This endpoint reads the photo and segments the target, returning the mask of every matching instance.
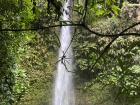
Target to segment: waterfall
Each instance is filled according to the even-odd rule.
[[[73,68],[73,54],[71,46],[72,35],[71,34],[71,27],[69,26],[62,26],[60,36],[61,47],[59,48],[59,52],[57,66],[57,71],[55,79],[54,96],[53,101],[53,105],[74,105],[75,103],[74,89],[73,84],[73,72],[72,74]],[[70,12],[72,1],[70,0],[66,0],[66,1],[63,7],[63,13],[62,20],[65,21],[69,21],[70,19]]]

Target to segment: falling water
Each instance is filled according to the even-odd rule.
[[[74,105],[75,103],[73,83],[73,73],[69,71],[73,71],[73,66],[72,68],[73,60],[73,54],[72,49],[70,45],[71,45],[72,36],[71,35],[71,27],[69,26],[62,26],[61,31],[60,38],[61,46],[59,50],[59,55],[58,59],[57,72],[55,80],[54,97],[53,101],[53,105]],[[66,0],[66,1],[63,7],[63,13],[62,20],[65,21],[69,21],[70,19],[70,9],[72,2],[71,0]]]

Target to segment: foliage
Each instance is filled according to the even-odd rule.
[[[0,48],[1,46],[0,55],[0,101],[2,105],[23,104],[28,104],[26,105],[35,104],[49,104],[51,95],[50,94],[52,78],[53,74],[52,72],[54,68],[57,49],[61,45],[59,41],[58,30],[60,28],[54,28],[52,29],[40,30],[36,32],[0,32]],[[77,32],[80,33],[76,37],[74,41],[74,51],[76,60],[75,61],[77,67],[76,74],[80,79],[84,81],[81,87],[83,87],[82,92],[85,95],[89,95],[90,98],[84,103],[92,104],[104,98],[101,96],[106,96],[105,98],[111,98],[111,101],[115,100],[116,104],[120,105],[123,99],[125,99],[126,103],[134,104],[137,102],[136,98],[140,96],[139,90],[140,88],[140,65],[139,59],[140,53],[140,39],[137,37],[120,37],[113,43],[111,47],[97,63],[95,66],[94,64],[107,44],[112,40],[112,38],[98,37],[95,35],[83,30],[81,27],[79,28],[76,27]],[[50,2],[51,4],[49,5],[49,0],[0,0],[0,29],[15,29],[38,28],[59,23],[59,18],[61,14],[60,10],[61,2],[56,0]],[[74,20],[82,21],[85,17],[86,24],[94,30],[101,33],[108,34],[112,34],[120,32],[131,24],[135,22],[135,19],[132,19],[133,15],[128,7],[123,7],[123,0],[89,0],[85,0],[85,3],[79,0],[74,1],[73,14],[78,14],[78,17],[74,16]],[[100,92],[101,89],[105,90],[104,91],[103,95],[99,96],[99,100],[94,94],[99,94]],[[135,27],[128,32],[136,32]],[[132,12],[136,10],[136,8],[131,8]],[[47,96],[47,99],[42,98]],[[101,88],[103,85],[105,88]],[[88,1],[87,5],[86,1]]]
[[[8,105],[17,104],[21,101],[23,100],[27,101],[25,96],[29,97],[33,97],[34,101],[35,100],[39,100],[44,97],[44,90],[42,94],[37,88],[44,89],[48,92],[47,87],[50,88],[50,82],[52,78],[52,71],[50,70],[53,70],[48,63],[48,60],[52,60],[53,56],[54,56],[52,52],[52,51],[56,50],[59,44],[59,40],[57,38],[59,37],[53,37],[57,35],[54,31],[46,30],[45,31],[31,32],[30,31],[24,32],[17,31],[13,32],[1,32],[0,35],[1,43],[0,47],[2,48],[0,51],[1,66],[0,79],[0,104],[4,105]],[[55,7],[51,7],[51,10],[49,14],[48,13],[47,9],[48,3],[46,0],[40,1],[42,2],[31,0],[12,0],[6,1],[2,0],[1,2],[0,0],[0,28],[5,29],[17,29],[36,28],[41,27],[47,24],[48,25],[53,24],[56,19],[56,15],[58,15],[55,10]],[[32,96],[30,93],[31,91],[32,93],[35,91],[37,92]],[[42,78],[37,78],[38,72]],[[41,105],[41,100],[37,103]],[[45,86],[44,84],[45,80],[47,84]],[[48,55],[50,49],[51,53],[49,54]],[[50,94],[45,94],[48,95],[49,98]],[[34,104],[37,104],[36,101],[35,102]],[[35,94],[40,94],[41,95],[37,95]]]
[[[126,103],[132,103],[132,104],[136,103],[135,99],[140,95],[138,89],[139,91],[140,86],[139,69],[140,62],[138,60],[140,55],[139,50],[140,50],[139,43],[140,39],[137,37],[128,36],[130,37],[124,36],[126,37],[119,37],[111,46],[111,47],[97,63],[95,66],[94,64],[104,49],[107,44],[112,40],[112,38],[98,37],[93,34],[89,34],[89,33],[80,29],[76,31],[82,33],[76,37],[74,48],[77,67],[79,69],[76,71],[79,76],[79,78],[83,78],[85,82],[89,82],[86,89],[89,90],[91,86],[92,86],[97,83],[99,83],[103,85],[104,86],[108,86],[112,87],[112,96],[113,96],[116,103],[119,101],[121,102],[118,104],[121,104],[122,99],[125,98],[127,99]],[[128,23],[128,20],[124,20],[123,18],[119,18],[114,17],[107,19],[103,19],[97,22],[96,22],[92,25],[93,29],[99,32],[106,34],[110,34],[117,33],[124,29],[128,26],[133,23],[132,18]],[[131,32],[135,32],[135,28],[130,30]]]
[[[51,100],[50,100],[52,96],[51,94],[53,77],[54,64],[56,55],[50,51],[48,50],[49,46],[46,40],[40,35],[36,33],[35,32],[35,37],[28,43],[27,44],[27,51],[26,55],[22,60],[21,65],[26,69],[26,73],[28,78],[29,83],[29,87],[28,87],[27,91],[18,103],[19,104],[24,105],[28,105],[32,104],[35,105],[46,104],[50,104],[51,102]]]
[[[84,0],[84,2],[81,1],[83,0],[79,0],[79,2],[75,5],[74,6],[75,11],[79,13],[77,14],[80,15],[82,14],[81,18],[85,17],[82,15],[86,15],[85,21],[86,19],[86,24],[89,24],[93,22],[98,18],[103,17],[107,17],[118,16],[122,6],[123,0],[120,3],[120,0]],[[86,4],[87,1],[87,6]]]
[[[0,98],[1,102],[0,104],[5,105],[10,105],[14,103],[15,102],[19,101],[22,96],[23,96],[28,85],[28,83],[25,70],[26,69],[22,68],[20,63],[22,58],[25,56],[26,48],[25,44],[29,41],[30,41],[30,37],[31,33],[29,32],[0,32],[0,36],[1,42],[0,47],[2,48],[0,51],[1,52],[0,54],[1,64],[0,62],[1,67],[0,74]],[[7,1],[4,0],[0,1],[0,11],[1,9],[0,18],[0,24],[1,28],[9,28],[13,29],[20,28],[25,28],[28,26],[29,26],[30,21],[33,19],[33,15],[31,11],[30,12],[31,6],[32,5],[30,1],[31,0],[28,0],[24,2],[24,6],[21,6],[21,4],[15,0],[13,0]]]

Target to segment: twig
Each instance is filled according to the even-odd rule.
[[[66,53],[70,47],[76,35],[73,35],[72,39],[71,39],[70,43],[64,53],[65,55]],[[75,31],[76,31],[76,30],[75,29]]]

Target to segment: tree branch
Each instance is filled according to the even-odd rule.
[[[13,31],[17,32],[20,31],[18,32],[23,31],[32,31],[43,30],[51,28],[59,27],[64,26],[80,26],[82,24],[76,24],[72,23],[74,24],[65,24],[61,25],[63,24],[52,25],[44,27],[31,28],[21,29],[0,29],[0,32],[9,31]]]
[[[90,29],[85,23],[81,23],[77,24],[70,22],[70,24],[61,24],[55,25],[44,27],[31,28],[23,29],[0,29],[0,32],[9,31],[19,32],[22,31],[34,31],[47,29],[52,28],[66,26],[76,26],[83,27],[83,28],[91,33],[92,33],[100,37],[113,37],[112,41],[109,43],[108,44],[104,49],[102,53],[100,55],[96,60],[92,67],[90,69],[92,70],[100,59],[104,54],[106,52],[107,52],[110,47],[115,40],[121,36],[139,36],[140,38],[140,33],[124,33],[126,32],[130,29],[140,24],[140,22],[135,23],[127,28],[123,30],[123,31],[118,34],[109,34],[111,35],[96,32],[96,31]],[[72,38],[72,42],[73,40],[75,38]],[[70,45],[72,43],[71,41]]]
[[[109,37],[124,36],[131,36],[129,35],[134,36],[140,36],[140,33],[125,33],[125,32],[134,27],[140,24],[140,22],[136,23],[123,30],[123,31],[118,34],[109,34],[111,35],[107,34],[100,33],[90,29],[88,26],[83,23],[76,24],[78,23],[74,24],[76,23],[66,24],[60,24],[54,25],[43,27],[32,28],[20,29],[0,29],[0,32],[9,31],[16,31],[14,32],[23,31],[32,31],[43,30],[57,27],[68,26],[76,26],[83,27],[83,28],[91,33],[92,33],[100,37]]]
[[[9,31],[13,31],[17,32],[20,31],[18,32],[23,31],[32,31],[43,30],[51,28],[59,27],[66,26],[76,26],[83,27],[83,28],[91,33],[92,33],[100,37],[109,37],[124,36],[140,36],[140,33],[125,33],[125,32],[134,27],[140,24],[140,22],[134,24],[125,29],[121,32],[118,34],[109,34],[111,35],[107,34],[100,33],[90,29],[86,24],[82,23],[74,23],[70,22],[70,24],[60,24],[52,25],[44,27],[31,28],[23,29],[0,29],[0,32]]]
[[[113,43],[116,39],[117,41],[117,37],[118,38],[121,36],[134,34],[133,35],[137,34],[135,35],[140,36],[140,34],[136,33],[126,33],[125,35],[125,32],[134,27],[140,24],[140,22],[136,23],[123,30],[123,31],[118,34],[111,35],[115,37],[115,39],[114,37],[110,43],[108,43],[108,44],[104,49],[102,53],[100,55],[96,60],[92,67],[90,69],[92,70],[95,66],[97,63],[102,57],[105,53],[106,52],[108,51],[110,47]]]
[[[123,36],[127,36],[131,35],[136,36],[140,36],[140,33],[125,33],[125,32],[134,27],[140,24],[140,22],[136,22],[138,23],[135,23],[130,26],[119,33],[117,34],[109,34],[111,35],[107,34],[99,33],[90,29],[87,25],[83,24],[81,24],[83,28],[84,28],[91,33],[92,33],[98,36],[103,37],[110,37]]]

